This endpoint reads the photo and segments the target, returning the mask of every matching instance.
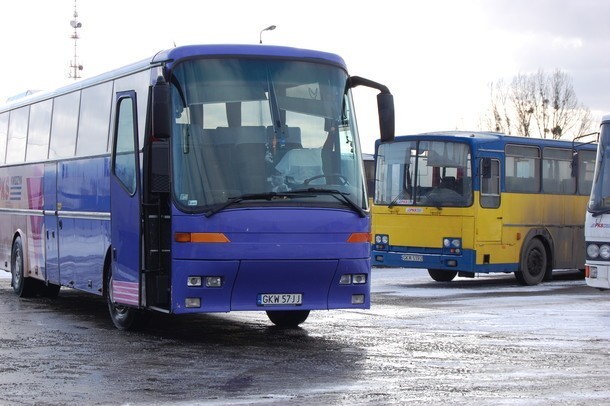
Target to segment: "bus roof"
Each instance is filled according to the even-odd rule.
[[[441,131],[437,132],[430,132],[408,135],[396,136],[393,142],[403,142],[408,141],[414,138],[423,139],[450,141],[461,141],[466,142],[472,145],[491,144],[499,144],[514,143],[536,145],[544,144],[546,146],[565,147],[574,143],[570,140],[561,140],[547,139],[528,137],[512,136],[501,133],[476,131]],[[378,147],[381,140],[376,140],[376,150]],[[580,145],[587,143],[580,142],[576,142]],[[607,117],[610,119],[610,115]]]
[[[333,54],[320,51],[280,46],[256,45],[191,45],[173,48],[159,52],[152,59],[151,63],[159,63],[187,59],[195,55],[208,55],[214,57],[230,57],[237,56],[289,58],[295,58],[335,64],[345,69],[345,62],[340,56]]]
[[[340,56],[330,53],[319,51],[279,46],[259,45],[211,44],[209,45],[193,45],[183,46],[161,51],[149,58],[88,78],[78,81],[51,91],[39,92],[12,100],[7,101],[5,105],[0,105],[0,112],[12,109],[84,88],[113,79],[147,69],[151,67],[166,64],[170,66],[181,60],[188,59],[194,56],[233,57],[239,56],[248,57],[292,58],[332,64],[346,70],[345,62]]]

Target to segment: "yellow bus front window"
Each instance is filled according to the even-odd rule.
[[[466,143],[421,140],[387,144],[382,144],[378,151],[377,181],[375,192],[375,203],[389,206],[400,205],[411,205],[445,207],[457,206],[462,207],[472,205],[472,170],[470,149]]]

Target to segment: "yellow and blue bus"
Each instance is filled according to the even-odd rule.
[[[375,166],[374,155],[369,153],[363,153],[363,162],[367,188],[367,192],[371,200],[374,190],[375,176]]]
[[[585,279],[588,286],[606,290],[610,289],[610,160],[610,114],[603,117],[601,124],[594,179],[590,198],[587,209],[585,225],[586,255]]]
[[[240,311],[265,311],[274,324],[293,327],[305,321],[312,309],[370,308],[370,214],[361,153],[350,89],[358,85],[376,88],[382,138],[393,139],[394,124],[393,98],[386,86],[348,73],[342,57],[319,51],[259,45],[193,45],[162,51],[146,60],[46,93],[35,94],[0,107],[0,268],[12,272],[12,288],[18,296],[57,296],[61,285],[106,297],[113,324],[120,329],[129,329],[143,309],[173,314]]]
[[[374,241],[372,246],[373,266],[425,268],[435,281],[451,281],[457,275],[473,278],[478,273],[504,272],[513,273],[521,284],[533,285],[552,278],[552,269],[584,269],[584,214],[592,183],[595,160],[595,145],[556,140],[515,137],[496,133],[455,131],[395,137],[393,142],[376,142],[376,181],[372,214]]]

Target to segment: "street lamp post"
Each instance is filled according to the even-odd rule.
[[[262,44],[262,33],[265,31],[271,31],[275,29],[276,29],[276,25],[271,25],[267,27],[260,31],[259,36],[259,43]]]

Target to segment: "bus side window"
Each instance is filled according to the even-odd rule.
[[[481,207],[488,208],[498,208],[500,205],[500,165],[499,160],[488,158],[481,158],[480,183],[480,201]]]
[[[590,194],[591,189],[593,182],[593,178],[595,166],[595,161],[596,151],[589,151],[581,150],[578,155],[578,169],[577,173],[578,177],[578,194],[582,195],[586,195]]]
[[[135,152],[135,124],[134,103],[131,97],[125,97],[119,100],[118,109],[118,116],[116,128],[116,134],[115,153],[113,169],[115,175],[121,182],[127,192],[131,195],[135,194],[137,182]]]

